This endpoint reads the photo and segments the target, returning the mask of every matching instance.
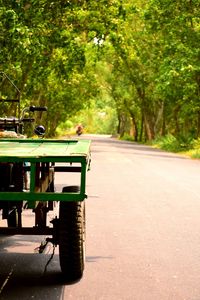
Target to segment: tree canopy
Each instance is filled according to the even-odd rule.
[[[44,120],[48,129],[49,135],[53,135],[57,127],[63,122],[78,112],[95,106],[98,111],[104,111],[107,115],[111,113],[115,131],[121,135],[130,134],[137,140],[147,139],[151,140],[158,136],[167,134],[200,136],[200,53],[199,49],[200,35],[199,14],[200,10],[199,0],[152,0],[148,1],[144,0],[110,0],[90,1],[84,0],[76,1],[20,0],[16,1],[6,0],[0,0],[0,70],[9,75],[21,92],[22,105],[32,104],[48,106],[48,113]]]

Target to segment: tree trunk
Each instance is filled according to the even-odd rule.
[[[156,122],[153,122],[153,115],[152,111],[150,107],[149,101],[150,100],[146,99],[145,92],[145,90],[141,88],[137,88],[137,92],[139,97],[141,101],[141,107],[144,119],[143,118],[145,128],[146,136],[147,140],[153,140],[155,135],[154,130],[154,123]]]
[[[130,112],[131,116],[132,130],[132,135],[134,136],[134,140],[137,141],[138,141],[138,128],[136,120],[134,114]]]
[[[142,113],[141,118],[140,132],[139,135],[139,141],[141,142],[143,138],[144,122],[144,117]]]
[[[120,126],[119,131],[120,137],[123,137],[125,133],[126,118],[124,113],[123,112],[120,116]]]
[[[156,119],[154,126],[154,131],[155,137],[158,133],[161,134],[162,134],[163,127],[164,111],[164,101],[163,101],[159,103],[161,104],[159,105],[158,106],[158,107]]]
[[[145,113],[144,116],[144,122],[146,131],[147,139],[147,140],[152,141],[154,139],[155,135],[154,131],[154,127],[151,120],[149,115]]]
[[[198,111],[197,114],[197,138],[200,137],[200,111]]]
[[[178,136],[180,132],[179,123],[178,116],[180,109],[180,105],[177,105],[174,110],[173,115],[174,115],[175,127],[175,136]]]
[[[161,132],[161,136],[165,136],[166,134],[166,108],[164,104],[163,107],[163,114],[162,123]]]

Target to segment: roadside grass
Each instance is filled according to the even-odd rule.
[[[135,138],[127,134],[124,134],[121,138],[120,136],[120,140],[129,141],[134,142],[135,140],[133,139]]]
[[[191,157],[192,158],[196,159],[200,159],[200,149],[194,149],[190,150],[185,154]]]
[[[171,134],[162,137],[158,137],[154,140],[146,143],[154,148],[161,149],[170,152],[176,153],[187,156],[194,159],[200,159],[200,138],[196,139],[195,139],[191,137],[186,137],[182,136],[176,137]],[[134,143],[134,139],[128,135],[124,135],[121,139],[122,140],[133,141]]]
[[[170,134],[163,137],[156,138],[151,144],[154,148],[158,148],[167,151],[182,154],[195,159],[200,159],[200,138],[196,139],[195,139],[188,137],[179,137],[177,138]]]

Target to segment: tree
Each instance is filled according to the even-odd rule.
[[[96,1],[66,1],[30,0],[29,2],[19,1],[14,1],[1,1],[0,16],[0,28],[1,32],[0,41],[2,46],[0,51],[0,68],[12,78],[21,91],[23,104],[29,103],[40,104],[46,104],[49,108],[49,117],[56,107],[58,115],[64,116],[63,109],[67,112],[71,112],[79,110],[83,105],[82,103],[84,99],[80,99],[80,93],[76,92],[77,88],[76,79],[82,83],[84,78],[87,87],[88,81],[84,74],[85,60],[85,50],[87,43],[92,41],[96,37],[97,39],[102,38],[107,34],[112,23],[112,15],[116,14],[118,1],[98,1],[98,10]],[[61,105],[56,105],[55,101],[61,103]],[[58,119],[54,127],[57,126]],[[54,80],[55,85],[51,84]],[[50,132],[54,131],[50,128]]]
[[[165,130],[171,130],[175,126],[174,135],[185,134],[196,131],[196,135],[200,134],[197,124],[199,117],[199,77],[200,73],[199,54],[199,40],[200,42],[198,17],[199,11],[199,5],[198,1],[172,1],[152,0],[144,14],[145,21],[151,34],[159,34],[162,47],[160,64],[156,84],[156,92],[161,96],[164,101],[164,108],[165,112],[164,116]]]

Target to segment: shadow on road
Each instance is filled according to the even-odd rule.
[[[60,272],[57,266],[54,271],[51,265],[44,274],[45,265],[48,259],[49,259],[49,255],[24,254],[14,253],[6,253],[0,254],[0,299],[46,299],[49,294],[48,299],[60,299],[62,292],[63,281]],[[53,266],[57,265],[54,260]]]
[[[63,286],[67,284],[64,282],[60,268],[58,254],[54,255],[50,263],[46,269],[46,266],[52,254],[52,249],[50,249],[49,254],[42,254],[34,253],[35,246],[38,246],[41,240],[41,236],[31,236],[31,238],[27,236],[0,236],[0,300],[6,299],[7,300],[18,299],[22,300],[29,299],[49,299],[47,300],[61,299],[63,288]]]
[[[62,299],[63,290],[66,285],[71,285],[76,284],[80,281],[72,282],[65,282],[62,276],[59,263],[59,258],[58,253],[54,254],[53,258],[47,268],[45,268],[51,256],[52,252],[48,254],[42,254],[34,253],[35,245],[38,245],[42,237],[34,236],[23,236],[19,236],[0,236],[0,300],[14,300],[18,299],[22,300],[37,299],[47,299],[49,300]],[[107,259],[113,259],[113,257],[91,256],[86,256],[86,263],[94,263],[98,260]],[[26,253],[27,250],[32,253]]]

